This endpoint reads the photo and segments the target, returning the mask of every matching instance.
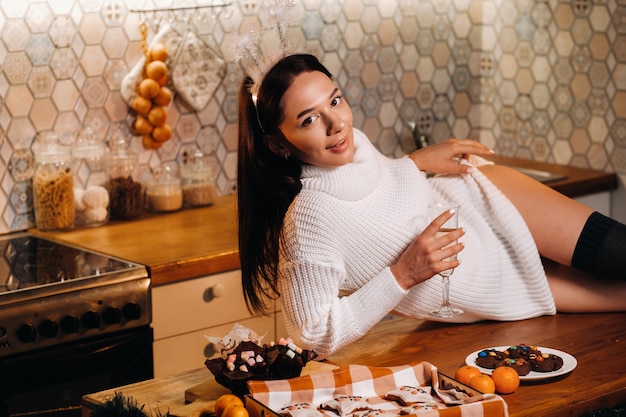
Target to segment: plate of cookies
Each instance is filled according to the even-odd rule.
[[[483,373],[491,374],[494,369],[500,366],[507,366],[511,367],[517,371],[522,381],[542,380],[568,374],[577,367],[577,360],[571,355],[565,352],[558,350],[544,347],[540,347],[524,344],[519,345],[499,346],[481,349],[471,353],[466,357],[465,364],[478,367]]]

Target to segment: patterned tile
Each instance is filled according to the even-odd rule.
[[[25,53],[21,52],[7,54],[4,64],[2,67],[4,73],[7,78],[9,83],[15,85],[25,83],[29,76],[32,66],[30,61]]]
[[[77,59],[71,48],[60,48],[55,50],[50,65],[55,75],[58,80],[63,80],[70,79],[79,64]]]
[[[296,0],[288,33],[294,43],[318,55],[333,73],[353,108],[355,124],[362,127],[379,147],[394,157],[410,150],[411,140],[406,124],[417,121],[437,141],[457,133],[477,138],[505,154],[626,172],[626,6],[611,1],[501,0],[387,0]],[[261,0],[235,0],[232,6],[217,10],[198,9],[186,24],[173,14],[152,12],[149,16],[131,12],[131,8],[160,6],[171,2],[158,0],[30,0],[0,2],[0,10],[6,19],[0,31],[0,123],[10,145],[0,150],[14,172],[0,190],[0,209],[4,209],[0,233],[29,225],[33,217],[23,197],[29,192],[15,176],[28,171],[25,153],[38,130],[55,129],[64,142],[72,142],[73,133],[85,125],[91,126],[102,140],[117,136],[132,138],[131,143],[141,152],[144,176],[163,161],[176,161],[182,152],[195,146],[212,155],[217,172],[217,182],[222,192],[232,192],[236,175],[237,93],[243,70],[227,55],[232,32],[257,23]],[[134,118],[118,92],[123,78],[142,55],[139,21],[148,16],[151,36],[158,30],[157,22],[168,18],[184,31],[193,29],[223,54],[227,64],[225,78],[205,108],[195,113],[178,96],[170,107],[169,119],[177,137],[155,152],[142,150],[139,138],[134,138],[127,128]],[[198,0],[185,0],[186,5]]]
[[[47,65],[51,58],[52,54],[54,50],[54,47],[50,39],[47,35],[33,35],[29,40],[26,47],[26,52],[31,61],[33,65]]]
[[[317,11],[307,11],[304,17],[302,24],[302,29],[304,34],[307,39],[319,39],[323,29],[324,23],[320,15]]]
[[[17,84],[19,85],[14,85],[9,88],[8,93],[4,101],[4,104],[12,117],[16,117],[25,116],[29,114],[33,101],[33,97],[28,87],[24,84]]]
[[[30,2],[27,9],[25,19],[27,25],[32,33],[44,33],[49,30],[51,23],[53,19],[53,15],[48,5],[44,2]]]

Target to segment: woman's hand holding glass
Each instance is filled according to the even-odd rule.
[[[452,257],[441,259],[450,266],[448,269],[438,272],[442,279],[442,284],[443,302],[439,308],[430,312],[431,316],[442,318],[449,318],[463,314],[462,310],[452,306],[449,301],[450,276],[453,272],[455,268],[450,265],[450,261],[457,261],[457,257],[455,253]],[[459,205],[456,203],[437,202],[429,205],[430,218],[435,219],[440,218],[442,213],[452,214],[439,229],[437,236],[441,238],[446,236],[458,229],[458,215]],[[446,244],[449,245],[455,245],[458,241],[454,241]],[[438,242],[443,245],[447,243],[443,240]],[[442,246],[442,251],[447,247]]]
[[[391,266],[391,271],[402,288],[407,289],[431,278],[446,270],[458,267],[460,263],[455,256],[465,247],[457,240],[465,234],[462,228],[456,229],[442,236],[437,236],[440,229],[454,214],[449,212],[445,212],[430,223],[419,236],[412,241],[400,256],[397,262]]]

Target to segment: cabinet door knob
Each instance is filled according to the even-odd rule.
[[[225,291],[224,287],[222,283],[216,283],[216,284],[210,287],[209,287],[204,291],[203,298],[205,302],[209,302],[216,298],[223,296]]]
[[[219,283],[216,283],[211,289],[211,291],[214,297],[217,298],[218,298],[224,295],[224,288],[223,284]]]

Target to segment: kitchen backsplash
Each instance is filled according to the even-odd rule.
[[[386,155],[400,156],[416,147],[408,125],[412,121],[435,142],[452,136],[477,138],[501,154],[615,172],[619,173],[622,185],[614,198],[623,208],[626,176],[626,1],[548,0],[294,0],[288,32],[289,41],[301,50],[316,54],[329,67],[354,109],[355,122]],[[229,45],[234,33],[258,25],[259,0],[32,0],[0,2],[0,173],[0,234],[34,226],[31,180],[33,165],[31,147],[37,132],[54,131],[69,145],[82,127],[91,127],[102,142],[125,137],[140,156],[143,179],[162,163],[176,165],[187,153],[198,148],[213,158],[220,193],[234,193],[236,171],[237,91],[243,72],[230,55]],[[182,89],[177,92],[167,117],[175,135],[158,150],[144,150],[140,136],[133,136],[130,127],[135,117],[120,93],[122,81],[143,56],[140,23],[147,22],[147,44],[168,25],[211,48],[211,59],[224,60],[223,71],[204,100],[192,102]],[[268,34],[263,40],[266,50],[274,47]],[[183,65],[172,56],[170,66]]]

